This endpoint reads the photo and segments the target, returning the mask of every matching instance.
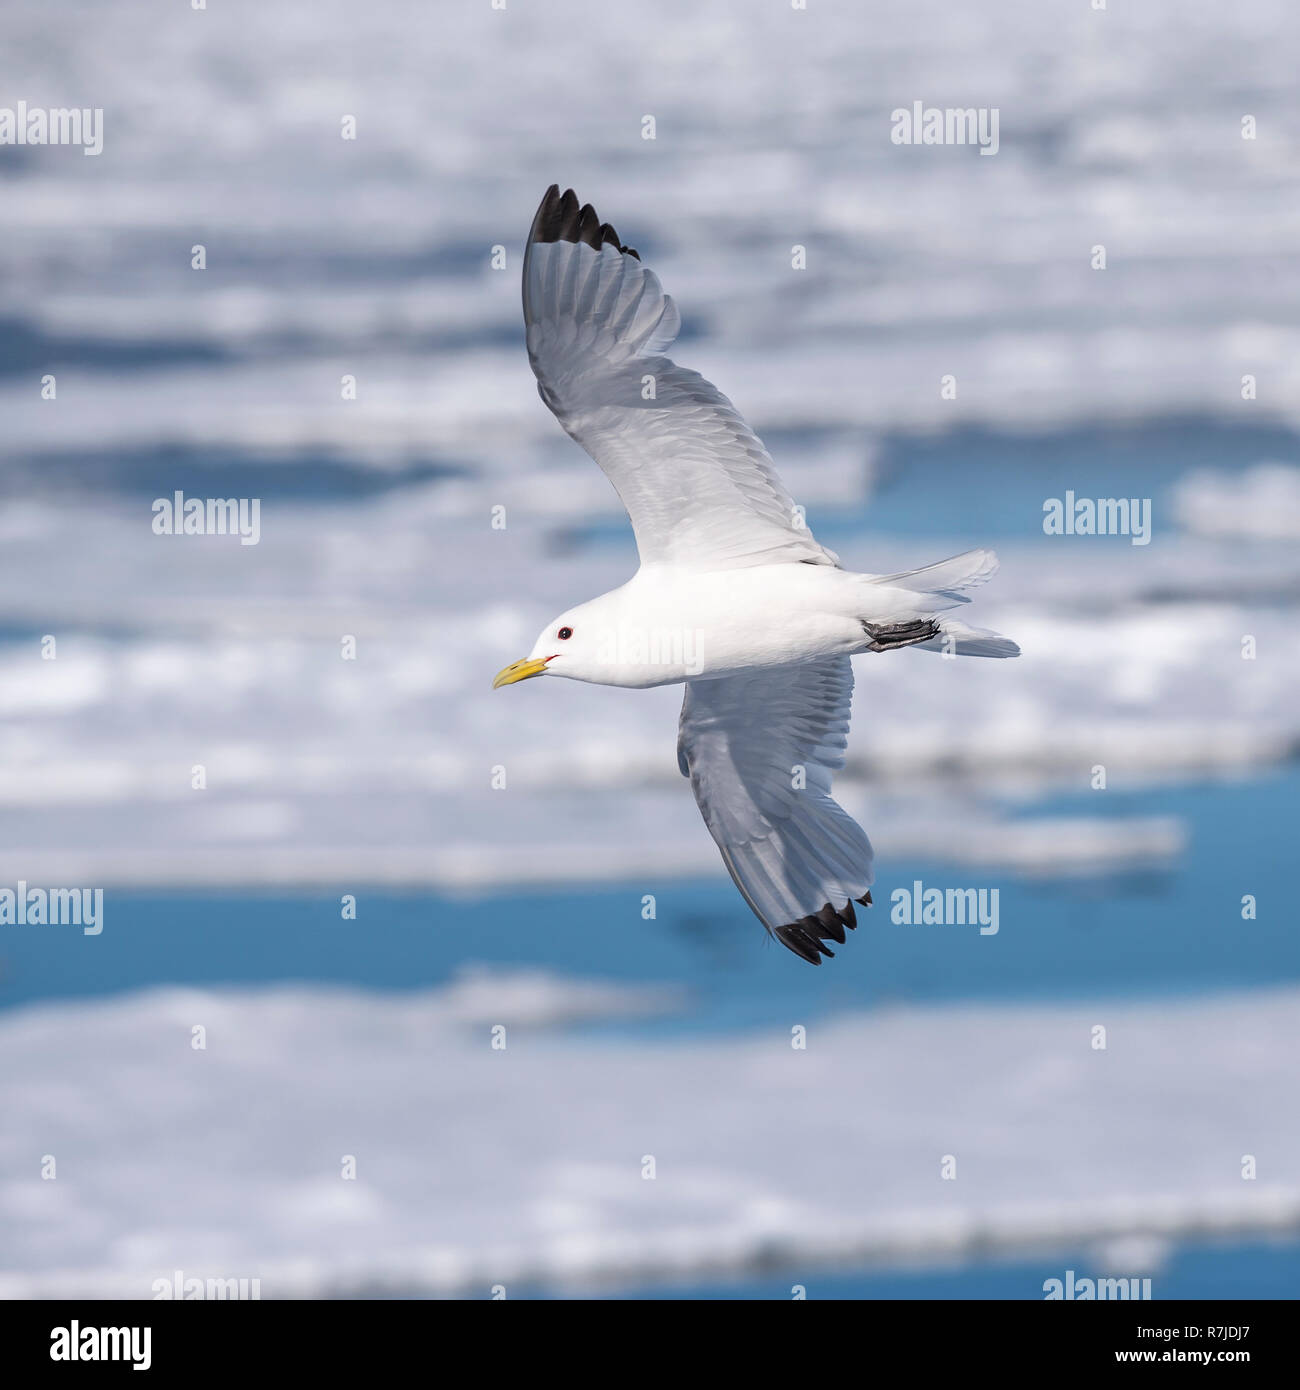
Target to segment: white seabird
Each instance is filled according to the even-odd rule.
[[[635,576],[620,588],[565,611],[546,626],[528,657],[501,670],[493,688],[546,674],[631,689],[684,682],[677,757],[734,883],[769,933],[813,965],[856,924],[853,902],[870,905],[873,853],[866,835],[830,796],[831,774],[843,766],[853,684],[850,656],[911,646],[972,656],[1018,656],[1014,641],[939,615],[967,601],[964,591],[988,580],[998,567],[993,551],[978,549],[911,572],[884,576],[850,573],[812,537],[762,444],[728,400],[712,384],[664,355],[678,334],[681,316],[655,276],[588,205],[553,185],[542,200],[528,237],[523,268],[523,306],[528,354],[544,403],[608,476],[630,515],[641,563]]]

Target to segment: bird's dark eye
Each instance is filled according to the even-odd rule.
[[[561,640],[567,640],[572,637],[573,631],[571,627],[565,626],[559,629],[556,636]]]

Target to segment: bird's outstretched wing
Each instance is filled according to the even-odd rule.
[[[580,207],[575,194],[552,185],[542,201],[529,234],[523,269],[523,304],[528,353],[544,403],[611,480],[630,516],[642,563],[713,569],[798,561],[834,565],[837,558],[814,541],[762,445],[729,401],[708,381],[663,355],[677,336],[681,316],[655,276],[588,205]]]
[[[828,951],[823,940],[845,941],[845,928],[856,926],[853,902],[869,902],[873,854],[867,836],[830,796],[831,774],[844,765],[853,681],[850,657],[838,656],[799,665],[757,670],[733,676],[688,682],[680,721],[678,751],[680,770],[688,777],[703,817],[740,892],[763,923],[787,948],[816,965]]]

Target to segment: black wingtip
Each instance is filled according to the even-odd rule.
[[[799,924],[790,924],[776,928],[774,934],[779,941],[802,959],[813,965],[821,965],[821,949],[820,942],[803,930]]]
[[[819,921],[825,929],[824,935],[828,934],[837,944],[842,944],[846,941],[845,924],[840,915],[832,909],[828,902],[817,915]]]
[[[612,245],[621,253],[640,259],[635,249],[622,244],[614,227],[601,221],[591,204],[580,205],[576,193],[571,188],[561,192],[558,184],[551,184],[540,204],[529,235],[529,241],[545,244],[563,240],[588,245],[598,250],[607,245]]]
[[[844,908],[838,910],[827,903],[815,914],[811,914],[797,921],[776,928],[774,934],[779,941],[802,959],[814,965],[820,964],[822,957],[833,958],[835,953],[824,943],[828,939],[844,945],[846,939],[845,928],[856,929],[856,919],[851,902],[846,902]]]

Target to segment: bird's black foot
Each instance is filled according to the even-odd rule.
[[[906,622],[887,624],[863,622],[864,631],[872,639],[866,650],[874,652],[883,652],[931,640],[939,636],[941,629],[938,621],[934,619],[918,619]]]

